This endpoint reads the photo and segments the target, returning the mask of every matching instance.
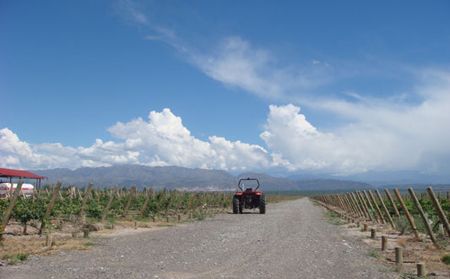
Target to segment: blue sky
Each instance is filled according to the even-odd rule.
[[[450,62],[450,3],[446,1],[313,1],[242,1],[123,1],[26,2],[0,1],[0,95],[2,99],[0,155],[4,166],[30,168],[94,166],[121,163],[138,163],[150,165],[176,165],[234,170],[281,170],[292,173],[303,171],[320,171],[337,174],[357,173],[394,168],[398,170],[420,170],[440,174],[450,169],[444,164],[450,157],[450,147],[446,144],[447,134],[440,131],[447,129]],[[135,127],[132,121],[140,117],[142,121]],[[220,143],[210,137],[224,138]],[[153,120],[147,117],[153,111]]]

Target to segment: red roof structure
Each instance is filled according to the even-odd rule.
[[[41,176],[40,176],[31,172],[23,170],[8,169],[4,168],[0,168],[0,177],[17,178],[40,179],[38,180],[43,179],[47,177]]]

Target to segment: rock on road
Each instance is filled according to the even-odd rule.
[[[369,249],[357,240],[346,237],[339,227],[328,223],[323,216],[324,209],[314,205],[307,197],[298,200],[269,205],[265,215],[255,214],[222,214],[207,220],[147,232],[97,239],[98,244],[88,251],[59,252],[51,256],[34,257],[22,264],[15,266],[0,267],[0,279],[60,278],[168,278],[180,279],[191,278],[343,278],[397,278],[387,268],[368,256]]]

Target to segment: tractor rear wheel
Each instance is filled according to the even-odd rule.
[[[259,213],[261,214],[265,214],[266,210],[266,204],[265,195],[261,195],[260,197],[259,206]]]
[[[239,199],[237,197],[233,197],[232,205],[233,209],[233,214],[238,214],[239,210]]]

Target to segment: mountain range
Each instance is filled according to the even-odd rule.
[[[258,178],[264,190],[269,191],[329,191],[373,188],[370,184],[356,181],[333,179],[322,179],[318,178],[308,179],[299,179],[283,177],[277,177],[266,174],[256,173],[243,173],[234,175],[222,170],[196,169],[172,166],[158,167],[153,167],[138,165],[118,165],[109,167],[81,168],[73,170],[60,168],[56,169],[38,170],[36,172],[41,175],[48,177],[47,183],[54,183],[60,180],[63,184],[70,185],[74,185],[82,187],[92,182],[97,187],[126,187],[135,186],[139,188],[148,187],[175,189],[198,190],[228,190],[235,189],[239,178]]]

